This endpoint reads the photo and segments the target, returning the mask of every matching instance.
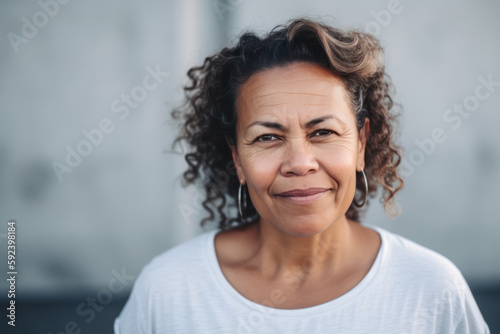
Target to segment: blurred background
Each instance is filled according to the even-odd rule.
[[[215,226],[201,229],[198,222],[205,216],[198,204],[202,195],[197,188],[182,188],[180,175],[186,167],[182,153],[168,151],[178,130],[169,112],[182,101],[182,86],[187,83],[186,71],[225,46],[232,46],[242,31],[249,29],[264,33],[294,17],[305,15],[342,28],[356,28],[377,35],[385,49],[387,69],[397,89],[395,99],[405,107],[400,141],[405,150],[404,171],[406,178],[405,188],[398,197],[403,212],[395,219],[388,218],[379,202],[373,199],[364,222],[401,234],[448,257],[459,267],[472,289],[492,333],[500,332],[500,221],[498,211],[500,180],[500,86],[499,1],[470,1],[391,0],[349,1],[321,0],[185,0],[181,1],[79,0],[1,1],[0,7],[0,268],[7,273],[7,221],[15,218],[17,231],[16,330],[21,333],[68,333],[76,327],[83,333],[111,333],[113,320],[118,315],[140,270],[156,255]],[[6,325],[7,281],[1,281],[2,326]],[[109,283],[120,276],[122,288],[109,289]]]

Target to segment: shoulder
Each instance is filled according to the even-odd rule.
[[[128,300],[114,324],[115,333],[151,333],[159,321],[165,320],[166,315],[171,315],[181,305],[185,305],[187,299],[196,294],[196,289],[200,289],[203,284],[209,284],[203,281],[207,278],[208,267],[207,260],[207,253],[209,249],[209,242],[217,230],[205,232],[171,248],[163,253],[153,258],[142,270],[135,282]]]
[[[210,239],[216,231],[216,230],[206,232],[202,233],[169,249],[153,258],[148,265],[148,266],[151,271],[164,269],[164,265],[185,265],[184,259],[194,258],[198,258],[201,253],[205,253],[207,250],[207,246]]]
[[[379,273],[378,287],[382,290],[387,287],[399,301],[402,297],[408,305],[419,305],[418,313],[415,323],[426,327],[431,322],[431,327],[438,328],[437,332],[472,333],[490,333],[468,285],[460,270],[452,261],[437,252],[399,235],[378,227],[372,226],[379,233],[384,243],[381,256],[381,264]],[[439,319],[438,323],[434,324],[432,319]]]
[[[197,272],[202,272],[207,264],[206,258],[208,250],[209,243],[216,231],[216,230],[205,232],[179,244],[156,256],[143,268],[135,284],[138,285],[138,289],[146,290],[157,289],[166,289],[170,290],[175,289],[185,282],[184,278],[191,277]]]
[[[454,315],[464,315],[466,305],[470,305],[477,310],[477,306],[466,281],[460,270],[451,260],[435,251],[419,244],[409,239],[381,228],[375,228],[381,235],[383,242],[385,241],[382,270],[383,279],[390,283],[392,287],[416,299],[434,303],[440,308],[453,309]]]
[[[379,232],[385,245],[383,245],[385,254],[384,257],[387,264],[396,269],[402,270],[403,269],[408,273],[427,276],[431,276],[435,279],[439,278],[444,279],[453,279],[462,278],[462,274],[456,265],[446,257],[439,253],[429,248],[419,244],[407,238],[379,227],[374,227],[375,230]]]
[[[449,305],[459,305],[470,296],[470,289],[460,270],[451,260],[435,251],[397,234],[381,228],[375,227],[381,236],[383,245],[378,276],[382,285],[387,283],[394,289],[417,299],[428,298]]]

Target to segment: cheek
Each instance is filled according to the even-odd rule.
[[[320,163],[324,170],[330,173],[340,176],[351,173],[355,169],[356,163],[356,156],[355,151],[352,144],[349,145],[345,144],[336,144],[323,147],[317,148],[315,152],[315,155]]]
[[[274,151],[274,155],[271,151],[256,152],[248,150],[250,151],[243,152],[241,161],[243,173],[244,173],[249,186],[260,191],[268,189],[272,183],[280,166],[280,157]]]
[[[355,172],[356,166],[356,156],[350,146],[341,146],[331,147],[327,150],[318,153],[320,165],[322,169],[332,184],[334,188],[336,188],[334,201],[341,207],[347,210],[354,195],[356,182],[356,176]]]
[[[252,154],[246,155],[242,162],[242,169],[246,178],[247,188],[252,202],[254,206],[260,214],[264,214],[269,213],[269,207],[273,206],[271,197],[270,197],[269,192],[276,177],[279,166],[279,159],[268,154]]]

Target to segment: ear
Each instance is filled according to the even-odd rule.
[[[360,172],[364,169],[365,165],[365,158],[364,160],[365,155],[366,143],[369,135],[370,129],[370,124],[369,119],[367,116],[364,121],[364,124],[359,133],[358,139],[357,160],[356,166],[356,170]]]
[[[228,143],[232,153],[232,158],[235,165],[236,171],[238,176],[238,180],[244,184],[245,184],[245,180],[246,180],[242,169],[240,159],[235,146]]]

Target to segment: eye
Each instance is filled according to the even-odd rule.
[[[315,131],[314,131],[311,136],[312,137],[325,137],[335,133],[336,132],[331,130],[325,129],[320,129]]]
[[[279,139],[278,136],[271,134],[265,134],[260,136],[259,136],[253,141],[256,142],[270,142],[276,139]]]

